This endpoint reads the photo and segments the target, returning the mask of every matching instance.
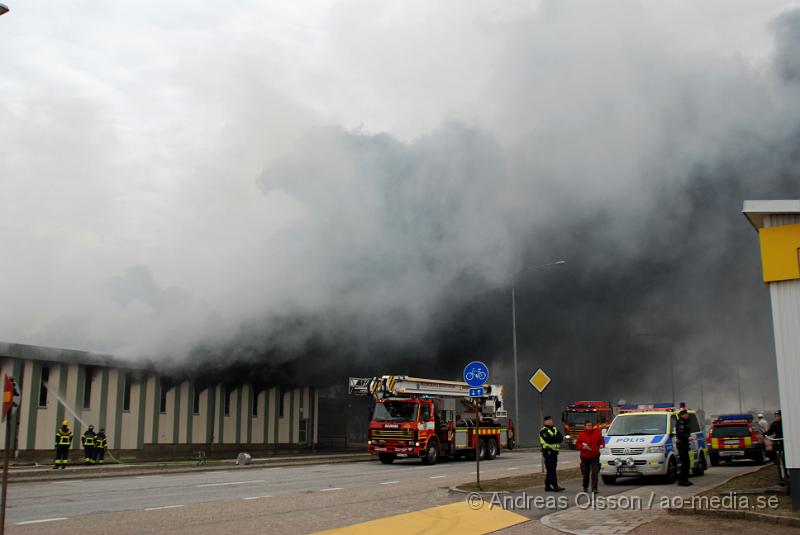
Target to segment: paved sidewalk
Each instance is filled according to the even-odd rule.
[[[599,535],[626,534],[646,523],[665,520],[669,513],[663,507],[670,507],[670,499],[676,497],[686,498],[714,487],[736,476],[760,469],[758,466],[748,466],[735,470],[717,469],[707,472],[705,476],[692,478],[694,485],[690,487],[680,487],[674,484],[650,485],[635,488],[612,495],[599,495],[594,503],[586,499],[579,501],[579,505],[542,517],[541,521],[544,525],[562,532],[577,535]]]

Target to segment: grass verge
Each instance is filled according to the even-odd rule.
[[[536,473],[486,480],[481,480],[481,492],[502,492],[500,491],[515,492],[525,490],[537,486],[543,485],[545,474]],[[564,480],[573,479],[581,476],[579,468],[571,468],[558,471],[558,478]],[[458,486],[459,489],[467,491],[478,491],[477,485],[474,483],[463,484]]]
[[[760,512],[771,513],[778,513],[800,518],[800,513],[793,512],[791,497],[784,493],[775,493],[770,490],[779,487],[780,481],[776,467],[772,464],[768,464],[759,470],[736,477],[725,483],[716,487],[700,493],[700,496],[726,496],[733,492],[739,495],[751,492],[765,491],[758,494],[775,495],[780,499],[778,509]]]

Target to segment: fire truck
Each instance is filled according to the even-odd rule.
[[[574,401],[566,406],[562,414],[562,423],[564,431],[565,444],[571,449],[575,449],[577,436],[584,428],[585,422],[588,420],[592,421],[595,426],[601,429],[608,428],[614,417],[614,411],[611,403],[606,401]]]
[[[424,464],[434,464],[443,456],[455,459],[475,454],[476,442],[481,460],[493,460],[503,448],[514,449],[514,430],[511,420],[506,425],[507,413],[503,405],[503,387],[498,385],[484,385],[484,398],[469,398],[470,385],[460,382],[411,377],[386,375],[372,378],[349,378],[349,393],[356,395],[372,395],[376,403],[369,426],[368,452],[377,456],[382,463],[389,464],[398,458],[420,458]]]

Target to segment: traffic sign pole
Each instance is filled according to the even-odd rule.
[[[539,392],[539,419],[540,425],[544,424],[543,423],[543,390]],[[542,449],[540,460],[540,473],[545,473],[544,462],[544,454]]]
[[[479,445],[480,439],[479,435],[480,423],[480,400],[476,399],[476,415],[475,438],[475,446],[476,466],[476,470],[477,488],[479,492],[481,491],[480,482],[480,450]]]

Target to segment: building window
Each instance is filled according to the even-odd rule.
[[[251,409],[251,413],[252,417],[258,417],[258,403],[259,393],[255,388],[251,388],[251,400],[252,404]]]
[[[224,386],[224,416],[230,416],[231,397],[232,393],[231,389],[227,386]]]
[[[196,385],[194,385],[193,392],[193,414],[199,415],[200,411],[200,399],[201,389]]]
[[[277,392],[279,404],[279,417],[282,418],[284,417],[284,391],[283,393],[282,387],[277,387]]]
[[[38,406],[41,407],[47,407],[48,388],[44,384],[49,382],[49,367],[43,365],[41,368],[41,375],[39,395]]]
[[[164,380],[160,380],[160,402],[159,409],[160,413],[166,413],[167,407],[167,394],[170,388],[170,386],[168,382]]]
[[[85,375],[83,395],[83,409],[91,409],[91,402],[92,384],[94,376],[94,369],[91,367],[85,367]]]
[[[130,373],[126,373],[124,376],[123,397],[123,411],[130,411],[131,397],[131,393],[132,377]]]

